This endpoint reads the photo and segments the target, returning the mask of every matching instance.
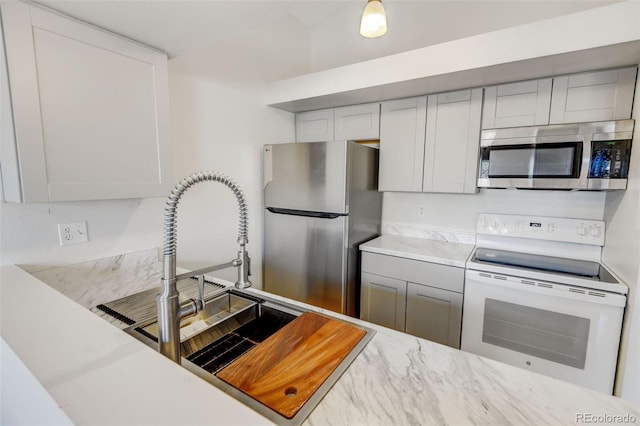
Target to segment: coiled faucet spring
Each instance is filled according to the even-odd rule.
[[[164,255],[176,255],[177,228],[176,219],[177,207],[181,197],[187,189],[198,183],[205,181],[214,181],[222,183],[231,189],[236,197],[239,205],[239,218],[238,243],[245,246],[248,242],[248,231],[247,206],[246,199],[243,192],[233,179],[222,173],[211,171],[204,171],[195,173],[181,180],[171,192],[165,206],[164,223]]]
[[[162,288],[157,297],[158,319],[158,341],[159,351],[176,362],[180,363],[180,320],[184,317],[197,314],[204,306],[204,273],[227,267],[234,266],[238,268],[238,280],[234,285],[239,288],[244,288],[252,286],[249,280],[250,270],[250,259],[246,248],[248,236],[247,203],[243,192],[237,184],[229,177],[222,173],[210,171],[202,171],[189,176],[180,181],[171,192],[165,206],[164,223],[164,243]],[[184,192],[198,182],[213,181],[222,183],[232,190],[238,201],[240,214],[239,219],[238,242],[240,247],[236,259],[230,262],[201,269],[191,273],[201,275],[201,285],[200,289],[201,301],[181,308],[179,301],[179,293],[177,289],[176,258],[177,225],[176,220],[178,204]],[[191,272],[180,276],[189,276]]]

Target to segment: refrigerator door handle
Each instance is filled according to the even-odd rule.
[[[310,211],[287,209],[281,208],[267,207],[266,209],[270,212],[275,214],[279,214],[300,216],[304,216],[317,218],[330,219],[335,219],[342,216],[347,216],[347,214],[335,213],[331,213]]]
[[[272,145],[264,145],[264,166],[263,187],[263,191],[272,180],[273,178],[273,173],[272,166],[273,162],[272,149]]]

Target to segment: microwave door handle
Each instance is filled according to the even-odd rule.
[[[588,188],[588,181],[590,165],[591,157],[591,135],[589,135],[584,137],[583,145],[582,158],[580,169],[579,178],[579,188]]]

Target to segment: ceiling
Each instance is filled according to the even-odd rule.
[[[285,17],[292,17],[311,31],[330,21],[348,21],[350,26],[356,25],[366,0],[294,0],[284,1],[262,0],[43,0],[34,1],[74,17],[142,42],[167,52],[171,58],[208,45],[220,40],[259,27],[275,25]],[[384,0],[390,18],[402,19],[402,33],[380,39],[377,45],[383,48],[383,56],[416,47],[407,44],[406,39],[414,37],[417,43],[426,39],[454,39],[459,37],[458,32],[474,32],[474,25],[480,31],[495,29],[519,24],[525,21],[545,18],[537,12],[550,16],[577,11],[619,0],[566,0],[544,1],[516,0]],[[362,51],[360,42],[355,41],[354,52]],[[332,46],[334,41],[327,38],[324,33],[321,37],[326,38]],[[437,36],[424,31],[439,32]]]
[[[220,0],[41,0],[36,2],[77,18],[165,51],[172,57],[178,56],[221,39],[249,30],[257,26],[268,25],[290,15],[311,30],[333,14],[338,12],[353,0],[299,0],[295,1],[245,0],[224,1]]]

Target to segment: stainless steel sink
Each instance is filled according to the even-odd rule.
[[[196,316],[181,322],[181,365],[188,370],[239,400],[251,408],[278,424],[289,425],[298,425],[302,423],[374,335],[375,331],[361,326],[367,333],[293,418],[288,419],[215,376],[217,372],[272,335],[305,311],[293,305],[263,297],[259,297],[246,291],[230,288],[222,290],[208,298],[205,309]],[[157,350],[157,320],[152,320],[136,324],[124,330],[142,342]]]

